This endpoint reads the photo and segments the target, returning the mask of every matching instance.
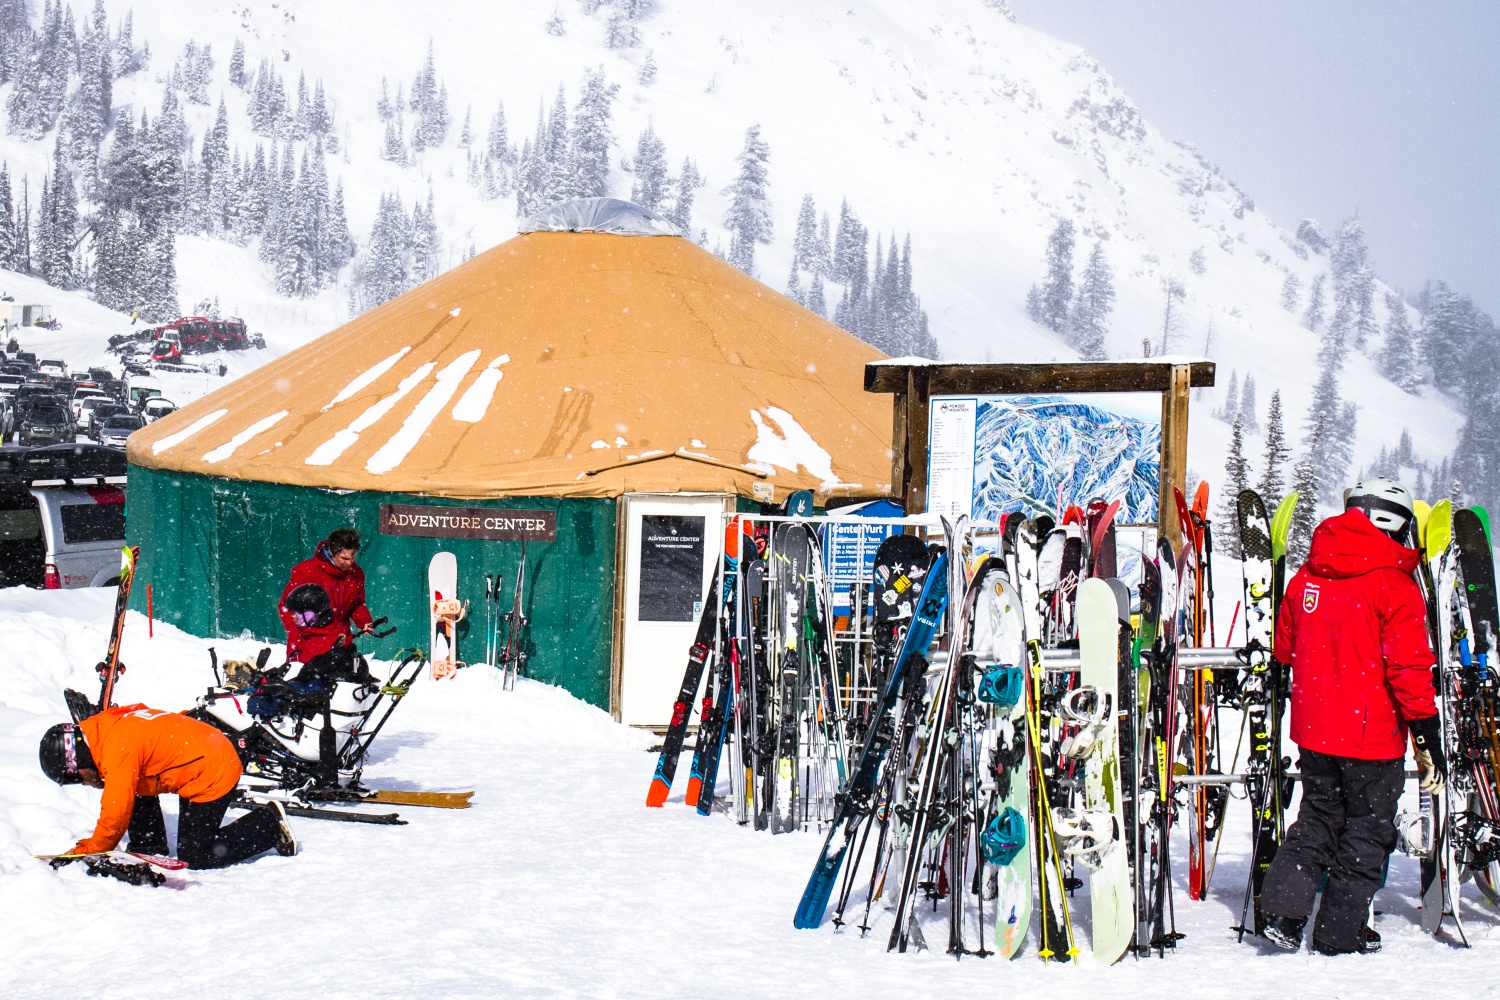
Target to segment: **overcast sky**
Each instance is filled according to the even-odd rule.
[[[1188,138],[1256,201],[1257,208],[1290,229],[1303,217],[1313,217],[1329,232],[1356,211],[1367,229],[1373,265],[1384,280],[1413,295],[1429,277],[1442,279],[1500,317],[1500,52],[1500,3],[1495,0],[1425,0],[1419,3],[1334,0],[1011,0],[1019,22],[1078,45],[1096,57],[1154,125],[1170,138]]]

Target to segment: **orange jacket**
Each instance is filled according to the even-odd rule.
[[[192,802],[211,802],[230,793],[241,776],[241,763],[229,739],[212,726],[178,714],[161,711],[138,704],[105,710],[78,724],[104,784],[99,821],[92,835],[75,846],[72,853],[90,853],[114,850],[128,829],[136,797],[174,793]]]

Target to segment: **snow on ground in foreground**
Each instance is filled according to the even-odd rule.
[[[662,811],[641,805],[654,764],[645,738],[556,689],[529,682],[504,693],[495,674],[472,668],[453,682],[421,681],[379,739],[367,776],[375,786],[476,790],[468,811],[403,809],[408,827],[374,827],[294,819],[303,854],[290,860],[271,854],[229,870],[195,873],[178,888],[152,890],[89,877],[75,867],[57,873],[28,855],[64,849],[93,826],[99,792],[51,785],[36,768],[36,741],[47,726],[63,718],[62,687],[93,688],[92,666],[105,646],[112,594],[104,589],[47,593],[0,590],[0,942],[0,995],[8,997],[567,997],[1034,996],[1064,990],[1116,997],[1205,996],[1473,996],[1493,981],[1500,936],[1493,912],[1471,912],[1467,953],[1425,938],[1415,921],[1416,863],[1398,855],[1378,904],[1385,952],[1371,957],[1265,956],[1233,940],[1246,869],[1247,816],[1237,802],[1208,902],[1192,903],[1178,880],[1179,953],[1164,961],[1127,959],[1115,967],[1045,967],[1028,951],[1012,962],[884,952],[885,916],[870,937],[793,930],[791,916],[821,842],[816,834],[769,836],[684,809],[678,796]],[[216,644],[221,658],[254,655],[254,642],[198,640],[162,624],[148,641],[144,617],[130,615],[119,699],[181,709],[210,681],[205,648]],[[946,942],[944,926],[933,926],[927,940]]]

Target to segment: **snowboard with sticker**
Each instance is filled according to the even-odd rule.
[[[453,676],[462,664],[458,658],[457,626],[464,616],[466,610],[457,593],[457,558],[452,552],[438,552],[431,559],[428,570],[428,590],[430,614],[430,664],[433,677],[440,679]]]

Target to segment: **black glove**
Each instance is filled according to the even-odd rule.
[[[1437,715],[1421,719],[1413,720],[1407,723],[1412,736],[1419,775],[1419,783],[1423,791],[1434,793],[1441,790],[1446,779],[1446,762],[1442,746],[1441,725]]]

